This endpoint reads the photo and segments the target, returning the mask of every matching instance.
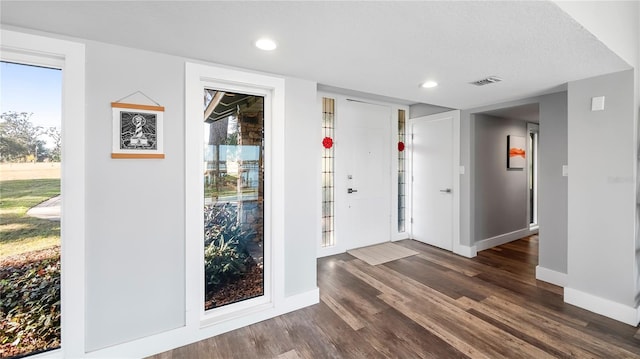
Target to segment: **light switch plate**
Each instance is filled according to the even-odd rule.
[[[562,168],[562,176],[568,176],[568,165],[563,165]]]
[[[605,102],[605,98],[604,96],[601,96],[597,97],[593,97],[592,100],[591,107],[591,111],[599,111],[604,110]]]
[[[464,175],[465,173],[465,167],[463,166],[459,166],[459,174]]]

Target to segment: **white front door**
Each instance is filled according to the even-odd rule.
[[[342,101],[337,105],[336,118],[336,170],[335,174],[336,192],[335,200],[336,212],[335,222],[336,226],[336,242],[342,249],[346,250],[390,241],[391,195],[390,158],[392,152],[390,142],[391,134],[390,129],[391,107],[352,101]]]
[[[459,116],[459,111],[451,111],[410,120],[410,132],[412,136],[411,145],[412,185],[412,238],[419,241],[451,251],[453,247],[454,227],[454,196],[457,187],[454,182],[454,127]]]

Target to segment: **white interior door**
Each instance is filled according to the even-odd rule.
[[[411,121],[410,126],[412,137],[411,150],[412,180],[412,238],[422,242],[448,250],[453,250],[454,227],[454,196],[458,186],[454,182],[454,128],[459,111],[451,111],[445,113],[422,117]]]
[[[335,175],[336,189],[335,203],[336,209],[336,242],[345,250],[376,244],[390,240],[391,196],[390,157],[392,152],[390,146],[390,107],[351,101],[340,101],[336,114],[336,171]]]

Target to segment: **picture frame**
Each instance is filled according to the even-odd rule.
[[[526,141],[525,137],[518,136],[512,135],[507,135],[507,169],[524,169],[527,163],[526,158]]]
[[[111,157],[115,159],[161,159],[165,158],[163,147],[163,119],[164,107],[160,106],[145,105],[116,102],[112,102],[113,133],[112,140],[112,152]]]

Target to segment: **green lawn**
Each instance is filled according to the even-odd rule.
[[[60,193],[60,179],[33,179],[31,180],[22,180],[0,181],[0,258],[8,256],[45,248],[60,244],[60,222],[28,217],[26,213],[28,209]]]

